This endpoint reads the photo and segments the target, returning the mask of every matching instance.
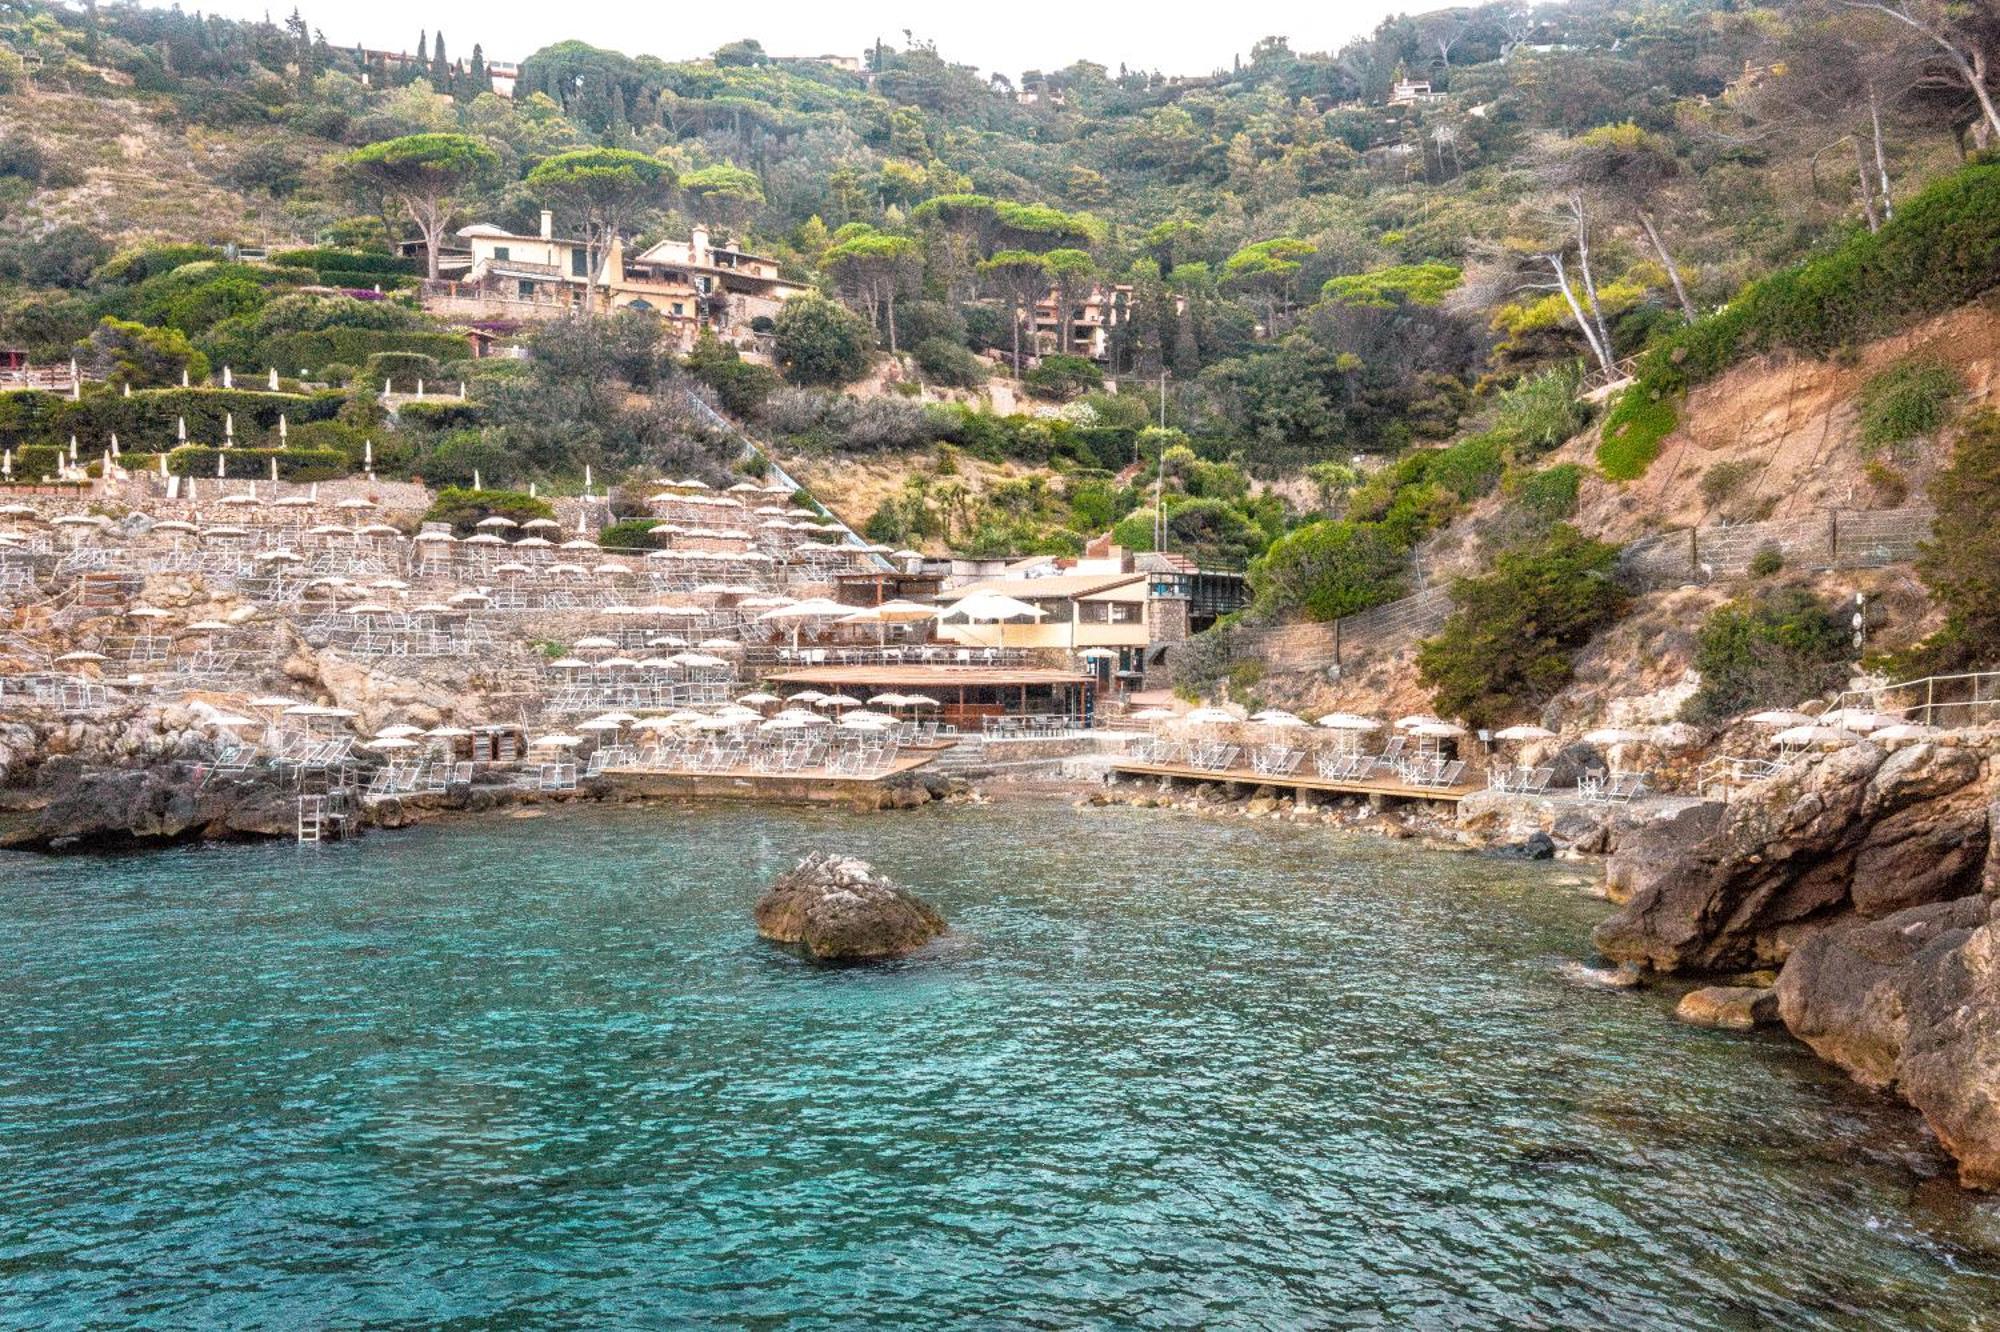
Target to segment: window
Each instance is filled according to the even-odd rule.
[[[671,306],[673,315],[678,316],[684,315],[685,311],[683,302],[675,301]]]
[[[507,246],[495,246],[493,253],[493,258],[498,261],[505,261],[511,259],[511,248]]]
[[[517,282],[518,294],[521,299],[531,300],[536,296],[535,285],[532,281],[524,279]]]
[[[570,253],[570,270],[572,276],[583,277],[589,277],[588,256],[585,250],[581,248],[571,248]]]

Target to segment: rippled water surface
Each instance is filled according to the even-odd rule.
[[[1670,1022],[1661,996],[1579,990],[1558,975],[1600,912],[1563,868],[1503,865],[1312,832],[1019,805],[867,817],[763,811],[622,811],[411,830],[351,846],[190,849],[114,858],[0,858],[0,1319],[11,1326],[551,1326],[1977,1328],[2000,1318],[2000,1247],[1989,1206],[1958,1197],[1910,1116],[1855,1091],[1780,1040],[1695,1032]],[[928,894],[960,931],[943,955],[879,970],[818,970],[756,940],[747,913],[762,882],[816,845],[850,848]]]

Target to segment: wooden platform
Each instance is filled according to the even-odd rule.
[[[1464,797],[1486,788],[1477,784],[1462,784],[1446,787],[1415,786],[1393,779],[1342,780],[1323,778],[1308,770],[1285,775],[1275,775],[1238,767],[1214,770],[1183,764],[1167,764],[1119,758],[1110,766],[1116,775],[1162,777],[1201,782],[1222,782],[1333,794],[1434,801],[1455,805]]]
[[[736,799],[795,804],[865,802],[886,784],[903,775],[928,766],[938,757],[936,749],[899,757],[896,762],[878,772],[865,775],[837,774],[817,768],[798,772],[769,772],[747,767],[704,771],[639,767],[607,767],[600,775],[617,789],[641,796],[704,799]]]

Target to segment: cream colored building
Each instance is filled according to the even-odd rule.
[[[621,240],[612,240],[601,283],[593,283],[588,246],[582,239],[555,235],[552,213],[543,210],[539,234],[521,235],[490,224],[474,224],[457,233],[470,251],[470,264],[463,278],[425,282],[422,293],[424,309],[440,316],[484,320],[532,320],[556,318],[573,312],[627,309],[653,313],[665,323],[668,340],[682,347],[691,346],[703,315],[701,293],[690,273],[640,259],[628,261]]]
[[[944,595],[951,601],[988,594],[1010,597],[1043,610],[1044,618],[1032,623],[939,623],[939,637],[967,646],[1070,650],[1098,647],[1128,650],[1136,663],[1152,640],[1150,576],[1136,572],[1110,573],[1068,573],[1043,576],[995,579],[957,588]]]

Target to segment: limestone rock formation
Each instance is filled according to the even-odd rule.
[[[1961,1181],[1972,1187],[2000,1188],[2000,924],[2000,903],[1980,894],[1916,907],[1874,921],[1853,921],[1802,941],[1778,976],[1777,993],[1782,1017],[1793,1034],[1867,1086],[1897,1092],[1923,1115],[1933,1132],[1959,1162]]]
[[[855,961],[901,957],[942,934],[948,928],[942,916],[922,900],[856,858],[820,852],[810,854],[772,884],[756,903],[753,914],[760,936],[777,942],[799,946],[816,960]]]
[[[1876,919],[1913,906],[1945,901],[1979,890],[1993,834],[1987,766],[1979,749],[1922,743],[1895,750],[1863,743],[1799,765],[1731,805],[1703,804],[1637,830],[1621,842],[1607,869],[1607,892],[1624,907],[1595,930],[1594,941],[1605,956],[1666,971],[1727,971],[1781,962],[1801,938],[1848,917]]]
[[[1715,986],[1693,990],[1682,997],[1675,1010],[1675,1018],[1692,1025],[1735,1030],[1749,1030],[1779,1021],[1778,1003],[1773,989],[1753,986]]]

